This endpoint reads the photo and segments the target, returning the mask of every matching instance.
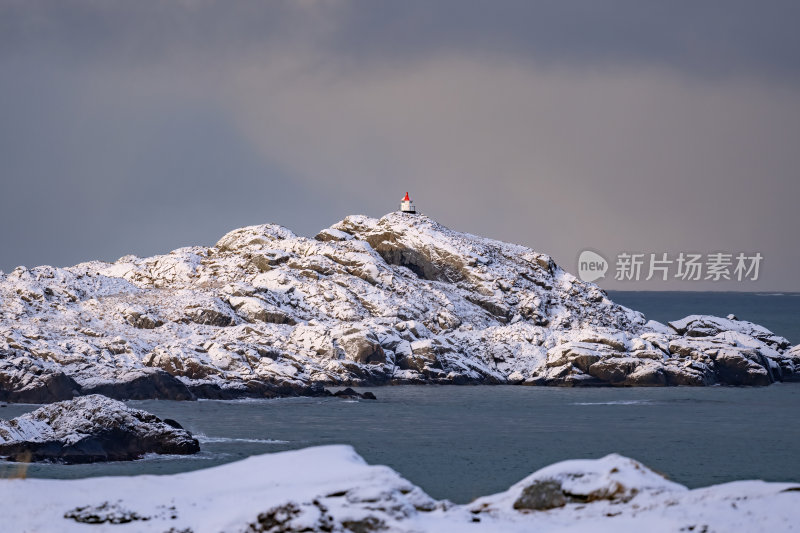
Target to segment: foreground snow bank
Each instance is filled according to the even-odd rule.
[[[177,454],[191,454],[199,451],[198,441],[175,421],[169,420],[165,421],[146,411],[128,408],[124,403],[98,395],[89,395],[77,399],[51,404],[8,421],[0,420],[0,457],[20,461],[48,461],[66,463],[84,463],[104,461],[132,460],[148,453]]]
[[[465,507],[433,499],[388,467],[368,465],[350,446],[326,446],[252,457],[242,461],[195,472],[166,476],[111,477],[76,480],[0,480],[0,504],[4,528],[10,531],[190,531],[194,532],[295,531],[367,532],[372,531],[501,531],[505,532],[542,531],[783,531],[800,521],[800,484],[745,481],[692,490],[671,482],[633,460],[613,454],[598,460],[564,461],[537,471],[503,493],[482,498]]]

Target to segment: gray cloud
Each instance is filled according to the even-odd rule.
[[[773,0],[756,3],[742,0],[677,1],[668,3],[633,0],[609,0],[601,3],[591,0],[505,0],[498,2],[468,0],[383,2],[363,0],[196,2],[157,2],[37,1],[5,1],[0,8],[0,53],[13,57],[21,53],[44,54],[72,64],[108,61],[138,63],[161,62],[167,54],[233,59],[245,52],[261,53],[267,48],[301,43],[329,50],[344,63],[354,64],[410,61],[446,51],[475,57],[506,56],[556,67],[572,64],[590,68],[619,65],[668,67],[699,76],[752,74],[796,78],[800,71],[800,58],[796,53],[800,40],[794,25],[800,14],[800,5],[790,0]]]
[[[658,284],[649,288],[800,290],[794,272],[800,253],[792,246],[800,219],[793,206],[799,192],[797,142],[800,132],[794,3],[676,2],[666,4],[638,2],[329,2],[268,3],[11,2],[0,5],[0,158],[3,162],[0,203],[0,268],[43,263],[66,264],[94,258],[113,259],[126,253],[151,254],[184,245],[210,243],[236,225],[274,221],[307,235],[356,211],[378,216],[394,208],[399,195],[409,188],[424,211],[452,227],[534,246],[553,255],[569,269],[583,246],[611,255],[619,251],[763,251],[765,258],[764,280],[756,285]]]
[[[411,53],[424,57],[433,49],[480,55],[498,52],[557,67],[567,63],[592,68],[610,65],[653,66],[668,67],[700,76],[736,75],[743,72],[795,77],[800,73],[800,60],[794,52],[800,41],[792,26],[800,12],[798,3],[787,1],[758,3],[739,1],[680,1],[667,3],[618,0],[599,2],[589,0],[565,1],[443,2],[412,1],[397,3],[358,2],[351,4],[344,30],[336,33],[335,39],[345,51],[359,50],[362,55],[401,56]]]

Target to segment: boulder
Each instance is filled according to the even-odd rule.
[[[629,502],[641,494],[656,495],[663,493],[674,495],[686,492],[686,488],[670,481],[638,462],[615,454],[594,460],[570,460],[543,468],[514,485],[507,491],[475,500],[469,507],[473,515],[496,515],[502,508],[522,513],[550,510],[572,504],[576,504],[572,514],[587,504],[598,501],[613,505],[604,508],[610,510]]]
[[[726,331],[738,332],[761,341],[774,348],[783,349],[787,348],[791,345],[788,340],[775,334],[766,328],[748,321],[738,320],[734,317],[724,318],[706,315],[691,315],[667,324],[679,334],[689,337],[712,337]]]
[[[409,343],[402,343],[398,346],[397,355],[397,365],[400,369],[407,370],[414,370],[418,372],[422,372],[427,368],[434,368],[439,366],[437,358],[437,346],[430,338]]]
[[[546,510],[564,506],[568,501],[559,482],[551,479],[535,480],[529,485],[523,488],[522,492],[513,505],[513,508],[517,510]]]
[[[661,363],[652,361],[648,362],[646,360],[640,362],[636,369],[628,375],[624,383],[626,386],[662,386],[667,384],[667,376]]]
[[[782,379],[785,381],[800,381],[800,345],[797,345],[786,351],[778,362],[779,362],[782,372]]]
[[[135,309],[127,309],[123,312],[123,316],[126,322],[132,326],[139,329],[153,329],[159,327],[165,323],[152,313],[150,313]]]
[[[333,394],[333,396],[341,398],[366,399],[375,400],[376,398],[374,394],[368,391],[360,393],[349,387],[344,389],[340,390]]]
[[[339,241],[352,240],[353,236],[349,234],[342,231],[331,228],[327,228],[320,231],[314,238],[319,241],[325,242],[328,241]]]
[[[667,385],[678,386],[704,386],[716,383],[716,377],[713,371],[707,365],[690,361],[681,361],[671,361],[664,365],[664,371]]]
[[[758,386],[769,385],[772,381],[769,371],[759,361],[758,352],[743,350],[735,350],[723,349],[718,352],[714,360],[715,371],[721,383],[731,385],[743,385]]]
[[[784,376],[781,368],[775,360],[768,357],[761,352],[773,352],[777,358],[782,356],[770,348],[762,341],[737,332],[726,331],[711,337],[701,338],[683,337],[670,340],[669,349],[674,358],[707,366],[713,371],[715,377],[713,381],[728,385],[767,385]],[[704,377],[702,383],[708,382]]]
[[[575,342],[571,341],[556,346],[548,350],[547,367],[558,367],[567,364],[572,364],[577,368],[584,372],[588,372],[590,366],[595,363],[605,358],[612,356],[613,353],[608,346],[587,342]]]
[[[631,374],[639,367],[639,360],[632,358],[609,358],[597,362],[591,365],[588,370],[588,374],[610,384],[622,384],[627,378]]]
[[[295,237],[294,233],[284,227],[274,224],[259,225],[244,227],[232,231],[223,236],[216,244],[216,248],[224,252],[234,252],[246,248],[267,245],[276,240],[289,239]]]
[[[37,365],[33,360],[25,357],[20,357],[12,359],[0,360],[0,401],[15,403],[32,403],[39,404],[71,399],[80,393],[81,387],[71,378],[61,371]]]
[[[449,231],[425,216],[404,219],[391,214],[368,226],[361,217],[349,217],[331,228],[350,234],[357,232],[388,264],[406,267],[423,280],[436,280],[451,283],[465,279],[470,274],[466,264],[470,261],[445,241],[429,237],[428,231],[432,234]]]
[[[186,309],[185,314],[186,319],[194,323],[201,325],[207,325],[219,327],[223,327],[230,326],[234,321],[232,317],[224,310],[212,307],[191,307]]]
[[[99,395],[88,395],[72,400],[51,404],[8,421],[0,421],[0,456],[12,461],[57,462],[68,464],[132,460],[149,453],[168,454],[192,454],[199,451],[199,443],[191,434],[174,421],[166,422],[147,412],[126,407],[124,403]]]
[[[357,363],[368,364],[385,364],[387,361],[386,355],[377,337],[372,331],[357,329],[346,332],[339,340],[339,344],[344,351],[346,358]]]
[[[230,305],[236,312],[236,314],[249,322],[260,322],[276,324],[295,324],[295,322],[287,313],[257,297],[231,297],[229,300]]]
[[[119,373],[109,380],[85,381],[81,388],[81,394],[101,394],[108,397],[123,400],[134,400],[157,399],[182,401],[187,400],[194,400],[195,396],[191,393],[184,383],[162,369],[146,368]]]

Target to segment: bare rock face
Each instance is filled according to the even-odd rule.
[[[163,325],[163,321],[149,313],[134,309],[130,309],[123,315],[127,323],[136,328],[143,329],[153,329],[162,325]]]
[[[0,421],[0,456],[13,461],[57,462],[66,464],[131,460],[148,453],[171,454],[192,454],[199,451],[199,443],[174,420],[164,421],[147,412],[126,407],[123,403],[100,395],[89,395],[72,400],[50,404],[9,421]]]
[[[101,394],[108,397],[121,400],[171,399],[179,401],[196,399],[184,383],[162,369],[148,369],[133,370],[117,374],[112,379],[100,381],[94,380],[86,382],[81,388],[81,394]]]
[[[0,274],[0,400],[50,402],[95,392],[118,398],[157,398],[180,399],[303,394],[318,384],[366,385],[388,383],[504,383],[566,386],[763,385],[800,376],[800,353],[783,338],[758,325],[735,319],[693,315],[666,325],[646,320],[642,314],[613,303],[598,286],[581,281],[559,267],[549,256],[524,247],[451,230],[423,215],[392,213],[380,219],[352,215],[310,239],[273,224],[235,229],[212,247],[192,247],[149,258],[123,257],[114,263],[90,262],[67,268],[39,267]]]
[[[721,382],[733,385],[767,385],[774,381],[759,353],[755,351],[741,350],[720,350],[714,359],[715,370]]]
[[[380,365],[386,363],[386,355],[376,335],[370,331],[365,331],[357,328],[348,332],[340,338],[340,343],[347,358],[355,362],[365,364],[375,364]]]
[[[70,399],[79,393],[81,387],[72,379],[59,370],[44,367],[27,357],[11,357],[0,360],[0,401],[16,403],[47,403]]]
[[[517,510],[547,510],[559,507],[563,507],[568,502],[567,498],[562,489],[561,485],[556,480],[536,480],[522,490],[522,495],[513,503],[513,508]]]
[[[277,324],[294,324],[293,320],[287,313],[259,298],[251,297],[230,297],[229,302],[238,315],[249,322],[261,322]]]
[[[797,345],[783,353],[780,359],[777,361],[781,370],[782,379],[786,381],[800,381],[800,345]]]
[[[226,310],[222,309],[220,304],[213,306],[205,306],[191,307],[186,309],[186,319],[194,323],[201,325],[207,325],[219,327],[225,327],[234,324],[234,319]]]

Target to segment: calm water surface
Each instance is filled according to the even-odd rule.
[[[685,388],[579,389],[496,386],[405,386],[376,388],[377,402],[306,398],[250,401],[201,401],[197,402],[137,401],[129,404],[178,421],[201,438],[202,454],[188,458],[154,458],[129,463],[86,465],[33,465],[28,470],[28,476],[61,478],[187,471],[236,460],[246,456],[322,444],[351,443],[368,462],[389,465],[436,497],[465,503],[478,496],[500,491],[537,469],[562,459],[595,458],[614,452],[632,457],[692,488],[739,479],[800,480],[800,382],[760,388]],[[11,405],[0,409],[2,418],[14,417],[36,406]],[[0,476],[18,467],[0,463]]]
[[[644,313],[646,317],[663,323],[676,320],[692,314],[707,314],[724,317],[732,313],[742,320],[746,320],[762,325],[777,334],[785,337],[794,344],[800,344],[800,293],[730,292],[646,291],[608,291],[609,297],[616,302]]]

